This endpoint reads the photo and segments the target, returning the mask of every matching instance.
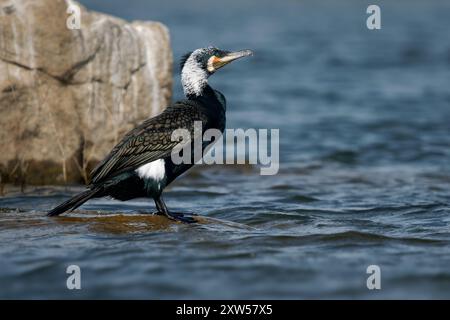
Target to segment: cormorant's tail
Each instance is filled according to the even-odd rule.
[[[93,188],[80,193],[56,207],[52,210],[48,212],[47,216],[56,216],[61,214],[69,210],[71,211],[77,208],[90,199],[98,195],[101,190],[101,188]]]

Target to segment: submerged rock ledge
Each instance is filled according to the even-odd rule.
[[[172,82],[172,56],[168,29],[159,22],[128,22],[111,16],[89,11],[73,1],[55,0],[0,0],[0,149],[0,183],[55,184],[81,182],[87,179],[87,173],[113,146],[124,133],[146,118],[158,114],[170,102]],[[81,10],[81,28],[72,30],[65,25],[69,16],[67,10],[69,5],[77,5]]]

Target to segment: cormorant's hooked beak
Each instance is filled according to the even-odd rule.
[[[209,61],[208,62],[208,71],[213,72],[227,64],[240,58],[253,55],[253,52],[250,50],[240,50],[242,51],[230,52],[226,53],[224,56],[220,57],[215,56],[211,57]]]

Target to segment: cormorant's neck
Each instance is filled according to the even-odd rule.
[[[181,72],[181,80],[183,88],[185,95],[189,98],[193,98],[200,97],[204,93],[208,86],[208,75],[207,71],[202,68],[191,56],[186,62]]]

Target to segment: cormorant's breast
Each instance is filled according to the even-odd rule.
[[[226,101],[224,95],[208,86],[207,86],[201,96],[194,99],[193,100],[197,102],[202,111],[206,116],[208,120],[208,123],[204,125],[203,131],[212,128],[219,129],[222,133],[225,129],[226,117]]]
[[[202,96],[189,99],[191,103],[195,104],[207,118],[207,122],[202,124],[203,134],[206,129],[218,129],[223,133],[226,123],[226,101],[224,95],[218,91],[214,90],[208,86],[205,90]],[[166,183],[169,184],[177,177],[193,166],[193,164],[184,164],[174,165],[169,156],[165,162]],[[206,148],[205,144],[202,149]]]

